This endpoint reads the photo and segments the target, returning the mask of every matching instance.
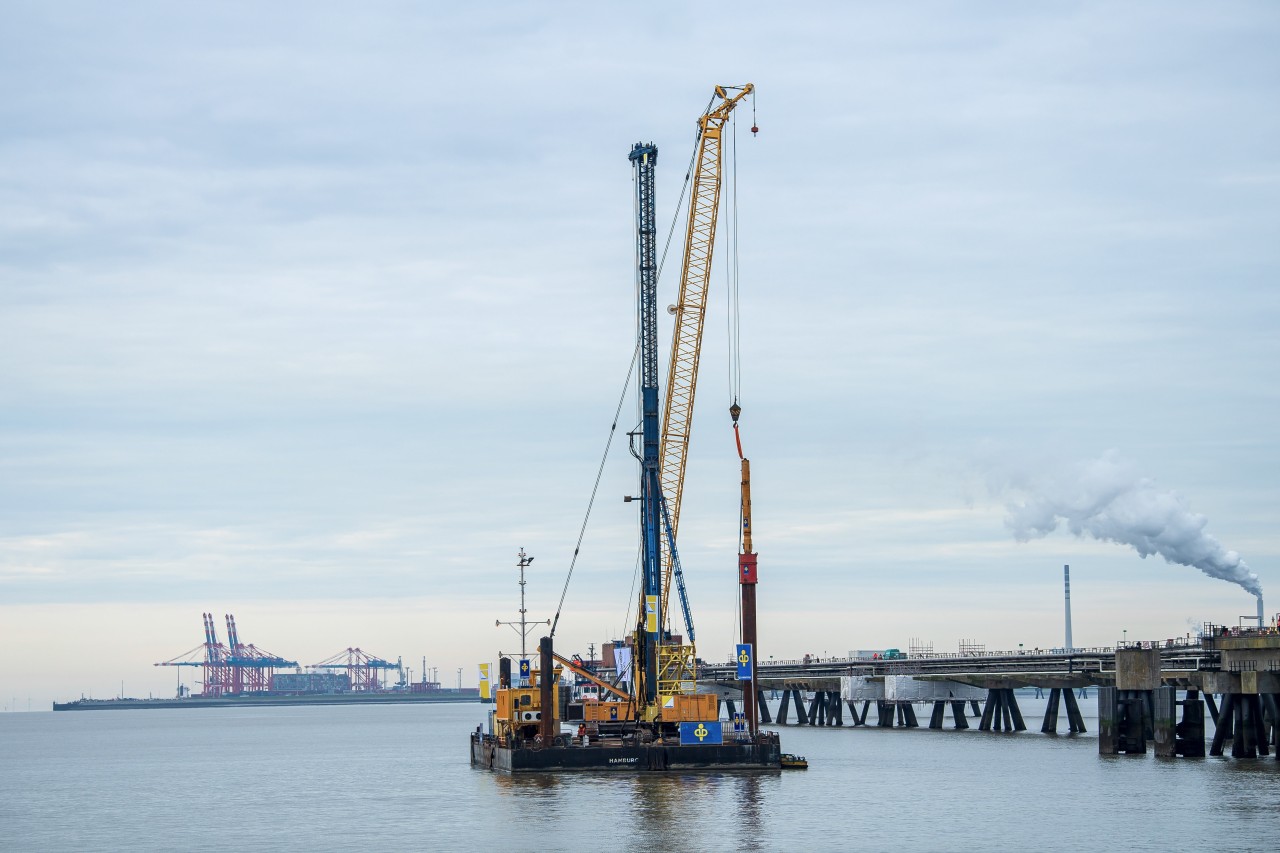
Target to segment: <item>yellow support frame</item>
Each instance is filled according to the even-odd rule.
[[[696,693],[697,669],[696,649],[694,645],[686,645],[669,643],[657,645],[657,692],[658,700],[655,705],[642,707],[640,714],[642,720],[650,722],[666,718],[663,712],[666,701],[672,697]]]
[[[696,692],[697,677],[696,650],[693,645],[664,644],[658,646],[658,676],[657,691],[660,696],[669,696]]]

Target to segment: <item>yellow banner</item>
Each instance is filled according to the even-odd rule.
[[[654,595],[647,595],[645,608],[646,610],[646,632],[655,634],[658,630],[658,596]]]
[[[486,663],[479,664],[479,676],[480,698],[484,700],[491,699],[489,672],[490,664]]]

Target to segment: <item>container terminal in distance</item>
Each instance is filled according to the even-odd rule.
[[[170,698],[123,698],[105,699],[81,698],[72,702],[53,702],[53,711],[230,707],[279,705],[286,706],[480,701],[479,688],[445,687],[429,676],[425,658],[418,681],[398,657],[394,662],[367,653],[358,648],[349,648],[307,667],[241,641],[233,614],[226,615],[227,643],[220,642],[213,614],[204,613],[204,642],[186,653],[154,665],[178,668],[179,678],[175,695]],[[181,681],[182,668],[196,668],[198,692],[194,692]]]

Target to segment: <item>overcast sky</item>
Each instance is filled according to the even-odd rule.
[[[516,551],[531,552],[530,615],[553,615],[634,345],[632,142],[659,145],[659,221],[672,222],[699,116],[717,83],[756,83],[755,139],[749,103],[739,109],[736,135],[744,442],[753,461],[763,657],[930,643],[948,652],[963,638],[1002,648],[1062,645],[1061,565],[1072,564],[1076,644],[1181,636],[1203,621],[1234,622],[1255,607],[1242,588],[1120,545],[1058,532],[1017,542],[1002,484],[1112,455],[1207,519],[1204,531],[1244,557],[1280,611],[1280,451],[1276,448],[1280,243],[1280,9],[1274,3],[862,3],[733,5],[445,4],[9,3],[0,38],[0,689],[5,707],[81,695],[171,694],[176,672],[150,666],[201,643],[200,612],[235,613],[243,640],[307,664],[352,645],[475,684],[475,665],[518,641],[493,621],[517,617]],[[724,660],[734,639],[738,467],[729,424],[724,264],[717,259],[680,533],[701,655]],[[570,652],[619,635],[627,626],[636,549],[635,463],[615,443],[556,638]],[[662,279],[662,305],[675,300],[678,245]]]

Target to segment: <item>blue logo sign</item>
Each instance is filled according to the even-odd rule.
[[[713,744],[718,745],[723,743],[722,723],[718,721],[714,722],[680,722],[680,744],[685,745]]]
[[[735,659],[737,667],[737,679],[743,681],[748,681],[752,679],[753,661],[753,649],[751,644],[740,644],[736,646]]]
[[[743,712],[735,712],[733,716],[733,728],[734,732],[746,732],[746,714]]]
[[[531,667],[529,659],[521,659],[519,662],[519,674],[522,679],[528,679],[531,672]]]

